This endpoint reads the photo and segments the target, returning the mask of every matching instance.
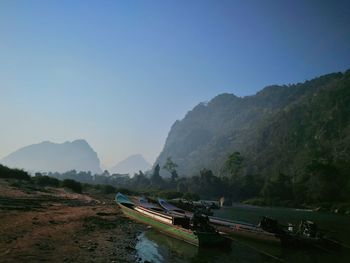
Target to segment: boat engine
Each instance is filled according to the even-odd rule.
[[[306,220],[302,220],[299,225],[298,230],[299,233],[304,236],[313,238],[317,237],[318,233],[318,229],[316,223],[315,223],[312,221]]]
[[[193,230],[201,232],[215,232],[215,228],[210,225],[209,217],[206,215],[201,212],[203,211],[197,210],[193,213],[192,222]]]
[[[264,216],[261,220],[258,225],[260,227],[264,230],[271,233],[280,234],[282,231],[279,225],[277,220],[267,217]]]

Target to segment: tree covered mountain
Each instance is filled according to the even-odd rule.
[[[33,172],[65,172],[70,170],[85,171],[90,171],[93,173],[101,173],[100,162],[96,153],[85,140],[76,140],[71,142],[67,142],[60,144],[47,141],[31,145],[21,148],[2,159],[0,163],[11,167],[23,169]]]
[[[262,193],[268,198],[280,195],[272,192],[279,188],[285,195],[311,190],[307,198],[320,201],[332,199],[335,192],[346,194],[346,189],[350,190],[350,180],[348,174],[350,170],[350,71],[343,73],[328,74],[303,83],[285,86],[269,86],[254,95],[241,98],[231,94],[220,94],[207,103],[200,103],[181,120],[174,123],[168,135],[165,145],[156,162],[162,166],[170,156],[178,166],[178,172],[180,176],[189,176],[198,175],[200,170],[205,168],[213,171],[215,175],[229,178],[238,185],[249,180],[253,183],[259,182],[255,194]],[[284,184],[288,185],[286,189],[282,188]]]

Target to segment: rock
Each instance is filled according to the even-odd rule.
[[[135,250],[135,248],[130,246],[130,245],[126,246],[125,245],[125,249],[130,250]]]
[[[90,246],[90,248],[89,246],[87,250],[89,251],[93,251],[97,248],[96,247]]]

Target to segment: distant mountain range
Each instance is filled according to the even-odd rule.
[[[47,141],[31,145],[21,148],[0,160],[1,164],[14,168],[20,168],[32,172],[65,172],[74,169],[78,171],[90,171],[93,173],[101,173],[100,162],[96,153],[85,140],[76,140],[71,142],[67,142],[60,144]]]
[[[128,174],[132,176],[140,171],[144,172],[150,169],[151,169],[151,164],[150,164],[145,160],[143,156],[139,154],[135,154],[130,156],[124,160],[121,161],[110,169],[110,173]]]
[[[259,174],[265,177],[273,177],[283,172],[291,177],[303,173],[308,164],[315,160],[319,163],[332,162],[341,174],[350,161],[350,70],[344,73],[336,73],[322,76],[306,82],[287,86],[268,86],[255,95],[241,98],[231,94],[220,94],[207,103],[200,103],[187,113],[184,119],[173,124],[166,140],[165,145],[156,162],[162,167],[169,156],[178,166],[179,175],[188,176],[197,175],[202,168],[210,169],[217,175],[225,175],[224,168],[228,155],[234,152],[240,152],[244,160],[245,174]]]

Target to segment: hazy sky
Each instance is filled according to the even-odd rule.
[[[219,0],[139,1],[51,1],[28,1],[0,0],[0,158],[23,146],[47,140],[58,142],[83,138],[96,150],[103,164],[112,165],[131,154],[142,153],[148,161],[153,162],[162,148],[169,130],[174,121],[181,118],[199,102],[208,100],[220,93],[227,92],[241,96],[253,94],[268,84],[285,84],[303,81],[325,73],[350,69],[350,1],[223,1]]]

